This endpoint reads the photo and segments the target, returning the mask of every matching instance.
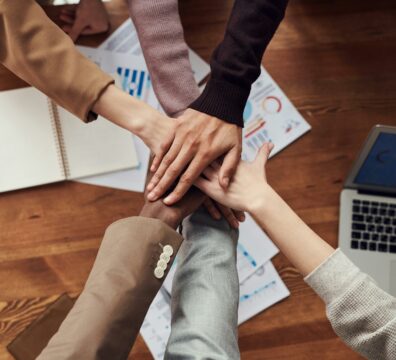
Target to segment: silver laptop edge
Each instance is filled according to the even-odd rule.
[[[363,271],[370,275],[382,289],[396,296],[396,254],[394,253],[355,249],[351,248],[352,235],[351,237],[352,230],[353,200],[375,202],[392,204],[396,205],[396,188],[373,185],[356,184],[355,180],[358,173],[368,156],[379,135],[385,133],[396,134],[396,127],[377,125],[371,131],[365,143],[351,169],[345,182],[340,201],[339,245],[343,252]]]

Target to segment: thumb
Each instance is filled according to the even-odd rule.
[[[82,32],[85,28],[85,26],[84,22],[78,19],[77,18],[71,29],[69,33],[69,35],[71,38],[74,43],[78,38]]]
[[[232,149],[226,154],[219,172],[219,183],[222,188],[227,188],[230,182],[236,171],[236,169],[240,160],[240,152],[238,147],[235,147]]]
[[[274,144],[269,142],[267,142],[261,147],[256,156],[256,158],[254,162],[260,169],[263,169],[265,166],[271,151],[274,147]]]

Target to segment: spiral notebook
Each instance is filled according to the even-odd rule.
[[[100,117],[94,122],[86,124],[64,109],[56,105],[41,92],[33,88],[20,89],[0,92],[0,192],[2,192],[87,176],[136,167],[138,163],[132,136],[129,132]]]

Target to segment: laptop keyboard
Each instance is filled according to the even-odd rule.
[[[352,218],[351,247],[353,249],[358,249],[366,251],[374,251],[386,253],[396,253],[396,204],[391,204],[380,202],[357,200],[353,200]]]

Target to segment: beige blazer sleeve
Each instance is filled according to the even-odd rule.
[[[126,359],[136,338],[148,309],[154,297],[160,288],[167,272],[170,267],[183,238],[175,231],[159,220],[140,217],[133,217],[118,221],[110,226],[106,232],[93,267],[83,291],[57,332],[37,359],[49,359],[53,360],[80,359],[88,360],[95,359]],[[163,277],[157,278],[154,274],[159,259],[162,253],[172,247],[173,251]]]
[[[93,63],[79,53],[70,39],[59,27],[48,18],[40,6],[33,0],[0,0],[0,62],[10,70],[31,85],[37,88],[63,107],[85,121],[89,121],[95,119],[95,114],[90,112],[93,105],[107,86],[113,82],[112,78],[103,72]]]

